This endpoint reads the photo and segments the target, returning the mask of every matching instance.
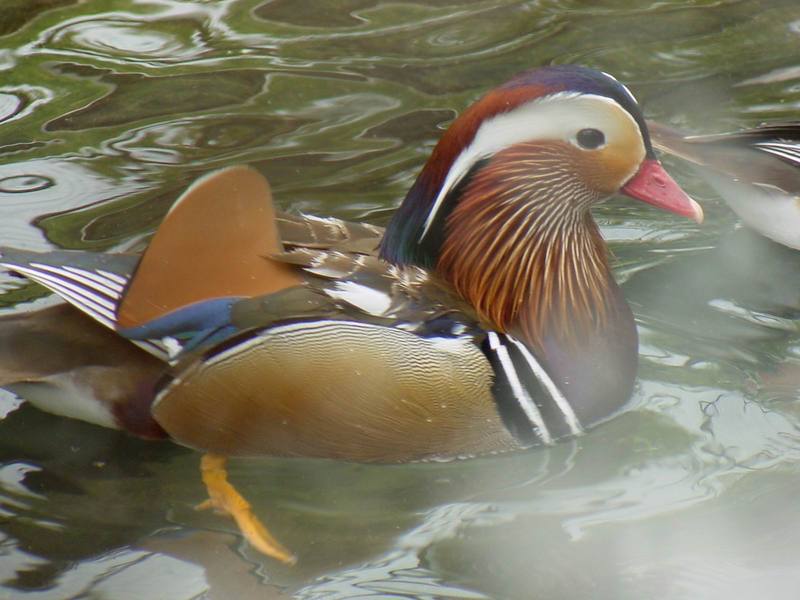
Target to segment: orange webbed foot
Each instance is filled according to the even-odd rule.
[[[197,506],[197,510],[213,509],[217,513],[231,516],[235,521],[240,531],[252,546],[264,554],[274,558],[286,564],[291,565],[295,564],[297,559],[294,554],[279,543],[253,513],[250,505],[227,480],[226,463],[227,457],[211,454],[207,454],[202,457],[201,464],[202,478],[209,494],[209,498]]]

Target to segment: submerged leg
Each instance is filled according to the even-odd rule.
[[[252,546],[261,552],[289,565],[296,563],[296,557],[276,540],[256,516],[252,513],[251,506],[227,480],[226,464],[227,458],[222,456],[209,453],[202,457],[201,466],[202,478],[209,494],[209,499],[198,505],[196,509],[206,509],[211,508],[220,513],[231,516],[236,522],[239,529]]]

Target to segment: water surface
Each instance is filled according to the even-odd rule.
[[[381,467],[314,461],[257,460],[233,462],[231,476],[280,538],[301,556],[299,566],[287,569],[243,546],[229,521],[191,508],[203,499],[196,453],[165,443],[145,443],[114,432],[43,414],[0,394],[0,590],[0,598],[369,598],[793,598],[800,587],[800,441],[798,437],[800,373],[800,257],[740,230],[734,215],[682,165],[667,162],[669,168],[705,207],[708,221],[702,227],[623,200],[610,201],[596,215],[617,259],[617,274],[637,315],[641,339],[640,382],[628,412],[574,441],[517,455],[446,464]],[[345,0],[309,3],[256,0],[5,0],[0,18],[0,243],[38,250],[53,248],[113,250],[153,230],[173,200],[196,176],[225,165],[250,162],[269,177],[281,208],[385,224],[446,124],[475,97],[522,69],[549,63],[576,62],[611,72],[631,87],[650,116],[698,131],[714,131],[797,117],[800,106],[800,8],[795,0],[557,1],[410,1]],[[0,314],[28,310],[50,302],[42,289],[0,273]]]

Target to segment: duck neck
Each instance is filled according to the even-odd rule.
[[[563,187],[531,188],[523,199],[513,181],[504,188],[471,185],[449,215],[435,269],[474,307],[481,318],[497,331],[514,333],[534,349],[541,349],[544,339],[557,339],[567,345],[577,344],[602,330],[615,315],[618,305],[617,288],[611,273],[606,246],[588,208],[597,197],[589,197],[577,185],[571,200],[551,198],[552,194],[564,191]],[[492,201],[487,201],[487,194],[492,194]]]
[[[478,198],[465,197],[451,214],[436,268],[475,309],[488,328],[513,335],[528,347],[568,402],[580,423],[588,426],[607,418],[626,403],[632,392],[637,365],[637,335],[633,316],[611,273],[606,246],[588,209],[560,208],[555,203],[495,204],[496,208],[482,212],[470,204]],[[569,432],[558,428],[559,416],[545,414],[558,436]]]

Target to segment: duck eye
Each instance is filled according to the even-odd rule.
[[[590,150],[596,149],[605,144],[605,136],[603,132],[597,129],[591,128],[581,129],[577,134],[576,139],[579,146],[582,148]]]

